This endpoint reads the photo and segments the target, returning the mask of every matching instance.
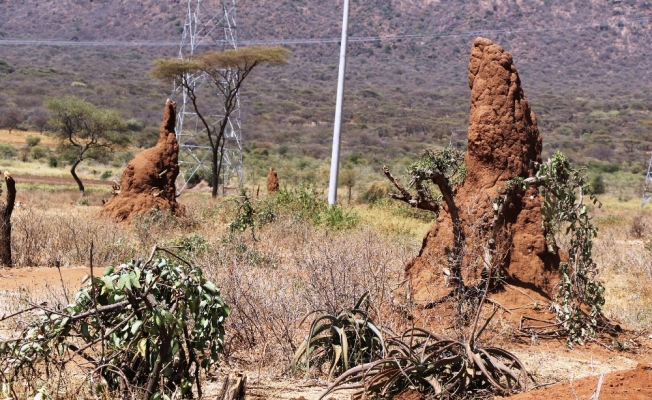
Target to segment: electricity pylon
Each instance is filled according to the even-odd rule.
[[[651,156],[646,177],[643,187],[642,194],[641,207],[648,203],[652,198],[652,156]]]
[[[205,50],[222,51],[229,49],[237,49],[236,12],[236,0],[187,0],[186,19],[182,36],[179,54],[179,59],[185,59]],[[179,159],[180,173],[177,182],[177,192],[181,193],[199,172],[203,170],[210,171],[211,149],[208,143],[206,129],[199,119],[185,90],[181,87],[175,87],[173,96],[182,98],[178,101],[177,114],[176,134],[179,145]],[[230,115],[225,134],[225,143],[222,157],[218,156],[218,160],[222,159],[222,169],[223,194],[226,186],[236,184],[241,187],[243,179],[241,123],[240,116],[240,100],[238,95],[236,108]],[[199,95],[217,99],[214,103],[216,108],[202,113],[211,127],[217,126],[224,117],[222,95],[205,83],[208,78],[205,73],[197,73],[188,77],[188,81]]]

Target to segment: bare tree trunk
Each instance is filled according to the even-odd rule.
[[[16,195],[15,182],[9,173],[5,171],[5,180],[7,188],[6,203],[7,204],[0,202],[0,264],[8,267],[12,267],[11,240],[11,215],[13,211]]]
[[[222,400],[244,400],[245,396],[247,381],[247,377],[244,373],[236,372],[229,375],[224,384],[221,395],[219,399]]]
[[[211,193],[213,199],[217,197],[218,190],[219,176],[218,159],[219,145],[216,145],[212,150],[213,154],[212,155],[212,191]]]
[[[85,190],[82,182],[76,173],[76,168],[78,164],[83,160],[79,159],[72,165],[70,172],[74,179],[78,185],[80,193],[80,197],[84,197]]]

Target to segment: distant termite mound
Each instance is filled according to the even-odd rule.
[[[276,193],[278,191],[279,187],[279,183],[277,173],[273,168],[270,168],[268,172],[267,179],[266,188],[267,186],[267,192],[270,194]]]
[[[485,267],[482,262],[494,218],[494,199],[499,196],[499,190],[505,187],[507,180],[517,177],[528,178],[536,173],[534,163],[541,163],[542,138],[538,130],[536,117],[524,95],[519,77],[511,56],[500,46],[487,39],[477,38],[473,45],[470,58],[468,78],[471,94],[467,152],[464,159],[467,170],[466,177],[455,195],[465,242],[465,248],[462,275],[465,284],[471,286],[479,283]],[[532,186],[527,190],[517,195],[505,212],[504,234],[500,246],[504,254],[502,263],[506,281],[534,290],[549,298],[554,295],[554,288],[559,279],[558,267],[560,260],[559,251],[550,252],[547,247],[546,236],[542,227],[541,200],[536,187]],[[406,273],[410,280],[416,300],[431,301],[450,293],[450,262],[454,240],[452,220],[448,212],[440,212],[436,222],[426,235],[419,255],[406,264]]]
[[[104,205],[102,213],[118,221],[128,221],[137,215],[144,215],[154,208],[166,210],[175,215],[183,215],[183,206],[177,203],[175,182],[179,172],[178,157],[179,147],[175,133],[176,103],[168,99],[166,103],[158,143],[153,147],[145,150],[135,156],[133,160],[129,162],[123,174],[119,185],[114,192],[114,197]]]

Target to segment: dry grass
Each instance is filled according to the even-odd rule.
[[[291,358],[307,329],[306,315],[313,310],[337,311],[351,306],[365,292],[371,293],[373,318],[382,326],[401,332],[406,322],[394,311],[406,302],[396,290],[403,278],[403,263],[417,253],[423,235],[431,224],[421,219],[402,216],[392,207],[355,206],[362,222],[358,228],[335,232],[279,215],[277,221],[262,228],[255,242],[247,232],[226,241],[226,226],[233,217],[233,202],[215,201],[200,193],[185,195],[179,199],[186,205],[186,217],[180,219],[161,214],[139,219],[130,225],[117,225],[98,217],[99,207],[70,206],[76,191],[48,191],[37,187],[22,192],[31,206],[17,209],[14,216],[13,247],[16,266],[50,266],[59,262],[62,267],[88,265],[90,242],[94,244],[94,264],[100,266],[123,262],[134,257],[145,257],[153,244],[176,244],[185,237],[200,237],[206,245],[201,250],[185,254],[219,285],[223,296],[232,309],[232,315],[227,320],[224,365],[263,372],[272,376],[285,372]],[[649,244],[652,236],[652,214],[601,209],[596,218],[600,231],[594,253],[607,289],[605,310],[611,317],[636,328],[650,328],[652,324],[652,251]],[[44,292],[27,289],[19,293],[2,293],[5,312],[20,308],[28,300],[63,304],[61,288],[48,287]],[[74,377],[69,377],[68,388],[73,389]],[[4,329],[15,328],[5,324]]]
[[[601,217],[597,221],[600,228],[599,235],[594,247],[594,257],[601,269],[600,279],[604,281],[606,290],[606,301],[605,310],[608,315],[617,320],[636,328],[650,328],[652,324],[652,213],[638,211],[634,213],[615,213]]]

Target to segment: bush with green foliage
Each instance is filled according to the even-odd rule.
[[[500,276],[504,276],[504,260],[497,252],[497,238],[504,234],[505,226],[504,210],[512,205],[517,197],[532,185],[537,187],[543,200],[541,208],[543,223],[549,250],[556,254],[558,246],[554,235],[563,232],[570,240],[566,252],[569,256],[568,262],[560,262],[558,267],[560,276],[557,294],[551,306],[556,313],[560,324],[567,335],[569,347],[576,343],[582,343],[585,338],[593,335],[603,316],[601,311],[604,304],[604,287],[597,279],[597,266],[592,258],[592,240],[597,234],[597,229],[591,222],[587,207],[584,202],[587,196],[595,205],[597,201],[585,176],[585,169],[575,169],[565,155],[557,151],[544,163],[536,166],[537,174],[528,178],[516,177],[506,182],[505,186],[493,200],[494,220],[490,233],[485,235],[487,242],[482,245],[489,249],[489,258],[481,262],[490,265],[487,282],[494,280],[500,285]],[[468,286],[461,275],[467,244],[455,197],[457,185],[463,182],[466,172],[463,152],[456,149],[448,148],[438,151],[428,152],[418,161],[408,167],[407,172],[411,179],[407,189],[384,167],[384,173],[400,193],[390,193],[390,197],[404,202],[414,207],[438,213],[443,202],[452,220],[454,241],[448,259],[451,278],[457,285],[454,291],[460,302],[467,302],[471,298],[479,298],[482,292]],[[415,195],[409,189],[415,190]]]
[[[33,147],[39,145],[41,139],[39,136],[31,135],[31,134],[27,136],[25,140],[27,146],[29,147]]]
[[[0,143],[0,156],[5,159],[9,159],[16,156],[17,153],[15,148],[11,145],[10,144]]]
[[[46,147],[38,145],[31,147],[30,154],[33,159],[40,159],[46,157],[49,151]]]
[[[71,304],[61,307],[49,307],[44,304],[35,305],[26,311],[37,309],[39,314],[11,339],[0,343],[0,366],[3,372],[1,379],[7,387],[20,380],[36,391],[41,367],[62,371],[69,367],[79,368],[90,377],[102,377],[89,380],[95,383],[91,390],[96,394],[108,392],[117,397],[157,399],[168,398],[174,393],[186,399],[194,388],[198,396],[202,397],[201,371],[215,367],[224,342],[224,323],[230,312],[215,284],[205,279],[200,269],[192,266],[165,248],[155,248],[149,260],[107,267],[102,276],[86,277],[84,283]],[[154,259],[156,252],[164,252],[162,258]],[[85,359],[84,365],[75,361]]]
[[[605,187],[605,183],[602,175],[595,175],[591,180],[590,186],[593,193],[596,194],[604,194],[606,189]]]

